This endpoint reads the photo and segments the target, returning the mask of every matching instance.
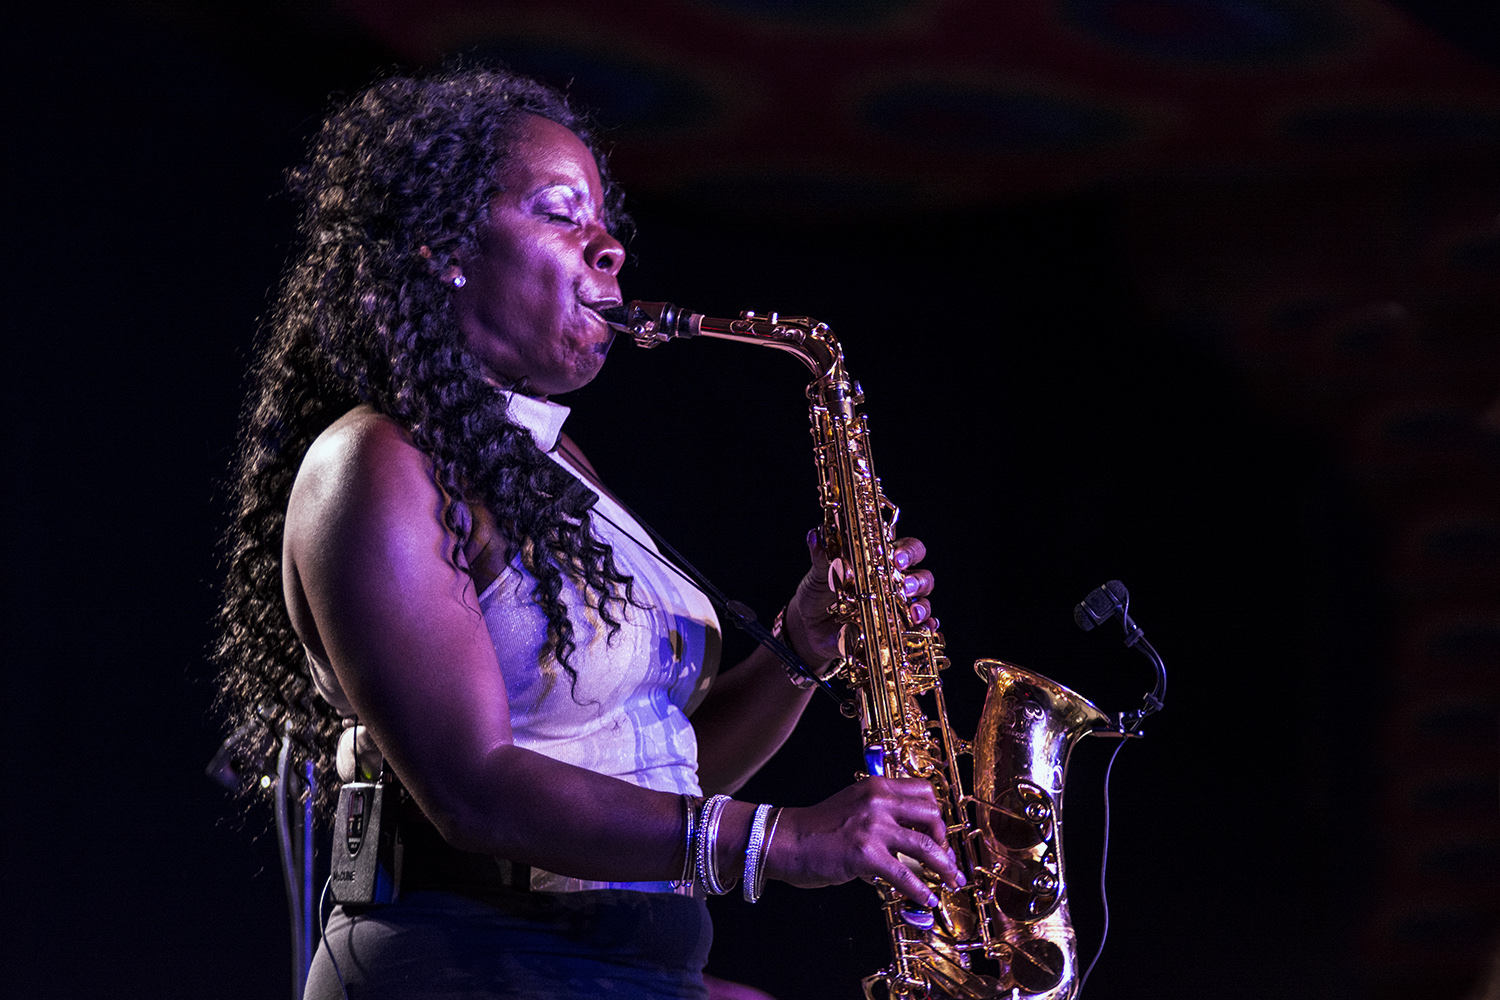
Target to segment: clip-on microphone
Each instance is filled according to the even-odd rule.
[[[1145,695],[1143,707],[1135,711],[1119,713],[1116,723],[1121,741],[1110,757],[1104,776],[1104,845],[1100,866],[1100,892],[1104,915],[1104,923],[1098,948],[1080,980],[1075,996],[1080,995],[1101,955],[1108,936],[1110,920],[1106,881],[1110,824],[1109,783],[1115,761],[1127,738],[1142,736],[1140,726],[1144,719],[1162,708],[1166,685],[1166,675],[1163,662],[1129,614],[1129,592],[1120,580],[1111,580],[1088,594],[1074,609],[1074,619],[1081,630],[1088,631],[1118,615],[1125,633],[1124,645],[1138,650],[1150,659],[1156,671],[1156,685],[1153,691]]]
[[[1129,592],[1120,580],[1112,580],[1090,592],[1074,609],[1074,620],[1081,630],[1088,631],[1118,615],[1125,633],[1124,643],[1128,647],[1137,649],[1152,662],[1156,673],[1156,685],[1153,691],[1145,695],[1142,709],[1119,715],[1118,724],[1122,733],[1137,734],[1144,718],[1162,709],[1166,685],[1166,672],[1161,658],[1129,615]]]

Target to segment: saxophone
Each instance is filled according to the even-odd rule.
[[[1130,735],[1087,700],[1045,677],[997,660],[979,660],[974,667],[989,688],[974,743],[957,738],[948,721],[940,674],[948,665],[942,634],[912,621],[893,554],[899,510],[885,497],[873,469],[861,388],[844,370],[842,348],[827,326],[807,318],[744,313],[737,320],[714,319],[663,303],[634,302],[610,315],[611,325],[631,335],[639,346],[653,347],[674,338],[704,336],[775,348],[797,356],[815,375],[807,390],[834,599],[830,610],[841,624],[838,678],[855,693],[845,710],[860,720],[867,774],[924,778],[931,783],[947,824],[948,842],[969,882],[954,891],[914,860],[903,858],[940,898],[933,909],[912,904],[885,883],[877,885],[890,936],[892,964],[863,981],[865,996],[912,1000],[1010,998],[1072,1000],[1078,989],[1076,936],[1069,919],[1060,827],[1064,778],[1071,749],[1086,734]],[[973,792],[965,792],[958,767],[961,755],[972,755]]]

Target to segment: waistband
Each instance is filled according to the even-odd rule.
[[[402,892],[429,890],[495,892],[580,892],[601,889],[615,889],[672,894],[692,897],[697,894],[693,883],[670,881],[606,882],[565,877],[502,858],[462,851],[450,845],[410,798],[406,795],[400,814],[400,836],[403,846],[403,860],[400,879]]]
[[[486,855],[461,851],[448,844],[409,798],[402,805],[399,833],[403,857],[400,877],[401,891],[469,889],[483,891],[530,891],[530,866]]]

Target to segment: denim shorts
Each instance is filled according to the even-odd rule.
[[[477,892],[419,891],[404,893],[396,904],[377,907],[335,907],[326,925],[323,944],[316,950],[304,1000],[383,1000],[387,998],[529,1000],[573,1000],[602,997],[623,1000],[707,1000],[702,974],[712,940],[712,924],[703,900],[681,895],[608,889],[567,893],[500,891]]]

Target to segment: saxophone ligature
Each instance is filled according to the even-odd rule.
[[[907,861],[940,899],[934,908],[913,905],[888,885],[878,885],[891,943],[892,963],[863,982],[865,997],[907,1000],[1074,999],[1081,987],[1064,875],[1061,824],[1064,779],[1072,748],[1084,735],[1139,736],[1141,720],[1161,707],[1166,679],[1160,660],[1128,616],[1128,594],[1116,580],[1090,594],[1074,613],[1081,627],[1090,628],[1118,613],[1130,644],[1150,657],[1157,670],[1157,686],[1140,710],[1110,717],[1078,694],[1045,677],[998,660],[981,659],[974,668],[989,687],[975,739],[965,743],[950,728],[940,675],[948,665],[942,634],[912,620],[893,555],[898,508],[885,497],[873,469],[861,386],[845,372],[842,348],[827,326],[807,318],[745,312],[737,319],[714,319],[664,303],[635,302],[603,312],[607,322],[645,348],[675,339],[702,336],[773,348],[795,355],[815,376],[807,388],[833,600],[831,611],[841,625],[837,678],[853,691],[849,709],[860,723],[866,774],[928,779],[944,815],[950,845],[968,882],[954,891],[912,859]],[[972,757],[972,791],[965,791],[959,762]]]

